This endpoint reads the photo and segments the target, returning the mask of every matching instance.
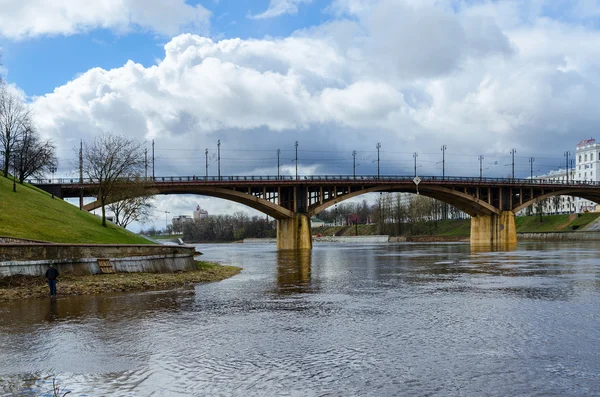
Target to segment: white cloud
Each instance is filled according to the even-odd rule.
[[[65,154],[81,139],[90,139],[102,130],[157,142],[157,175],[204,175],[205,149],[209,147],[210,175],[216,175],[216,141],[221,139],[222,175],[277,174],[276,150],[281,148],[280,172],[291,175],[295,174],[294,142],[299,140],[300,174],[348,174],[352,172],[352,150],[359,150],[361,175],[375,173],[375,142],[383,143],[381,168],[384,175],[412,173],[412,151],[418,151],[422,174],[441,173],[439,145],[447,144],[446,171],[448,175],[478,175],[477,155],[508,157],[509,149],[516,147],[528,175],[527,155],[557,156],[557,162],[546,161],[548,167],[556,167],[564,150],[570,149],[583,137],[593,136],[600,122],[600,115],[595,108],[600,90],[600,33],[592,29],[550,19],[532,4],[525,12],[519,2],[481,3],[452,12],[445,5],[429,2],[381,0],[361,9],[356,1],[352,20],[339,20],[283,38],[213,40],[193,34],[179,35],[166,44],[164,58],[150,68],[131,62],[113,70],[93,69],[34,101],[35,115],[42,134],[53,137]],[[501,157],[495,175],[505,175]]]
[[[194,6],[188,4],[183,0],[98,0],[91,2],[85,2],[77,0],[50,1],[40,0],[23,1],[17,0],[3,0],[0,16],[0,35],[15,39],[20,39],[45,35],[68,35],[85,32],[97,28],[110,29],[121,32],[137,27],[164,35],[174,35],[185,29],[206,33],[209,25],[210,12],[200,5]]]
[[[251,15],[250,18],[257,19],[264,19],[271,18],[286,14],[296,14],[298,11],[298,6],[301,4],[307,4],[312,2],[312,0],[270,0],[268,9],[261,13],[255,15]]]

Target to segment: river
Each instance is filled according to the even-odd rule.
[[[203,259],[241,266],[244,272],[230,279],[183,290],[34,300],[0,303],[0,395],[50,395],[53,380],[71,396],[549,396],[600,395],[600,247],[594,242],[523,243],[513,252],[471,252],[468,244],[317,244],[311,253],[278,253],[273,244],[201,245]]]

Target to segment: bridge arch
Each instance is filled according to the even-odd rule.
[[[573,188],[571,189],[557,190],[537,196],[520,205],[513,209],[513,211],[515,214],[524,209],[530,206],[535,204],[539,201],[558,196],[566,196],[577,197],[592,201],[600,204],[600,193],[598,194],[589,191],[585,191],[580,189]]]
[[[294,217],[293,211],[289,210],[263,198],[239,191],[210,186],[200,186],[189,187],[171,186],[166,187],[152,188],[155,195],[184,194],[194,194],[212,197],[220,198],[242,204],[266,214],[276,219],[289,219]],[[101,207],[100,201],[97,200],[84,206],[84,210],[91,211]],[[107,201],[106,205],[128,198],[129,197],[122,197],[117,200]]]
[[[430,186],[424,185],[417,190],[419,194],[445,202],[472,216],[483,215],[499,214],[499,210],[493,206],[468,194],[454,190],[439,186]],[[405,185],[380,185],[351,192],[309,207],[309,216],[314,216],[328,208],[343,201],[368,193],[385,192],[411,193],[416,195],[417,189],[408,187]]]

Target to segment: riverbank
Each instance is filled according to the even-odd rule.
[[[153,290],[162,290],[188,287],[200,283],[220,281],[237,275],[242,269],[238,267],[221,265],[207,262],[198,262],[195,270],[186,272],[164,273],[122,273],[74,276],[67,274],[58,278],[57,289],[59,296],[90,295],[113,292],[135,292]],[[44,279],[40,277],[18,275],[0,278],[0,301],[8,301],[22,299],[47,297],[49,289]]]

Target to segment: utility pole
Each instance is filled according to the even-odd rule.
[[[277,149],[277,178],[279,181],[280,177],[280,149]]]
[[[480,182],[482,179],[482,162],[484,158],[484,156],[479,154],[478,159],[480,163]]]
[[[80,202],[79,204],[80,210],[83,210],[83,201],[84,203],[83,194],[83,186],[82,188],[83,182],[83,144],[81,139],[80,142],[79,160],[80,186]]]
[[[52,183],[54,183],[54,175],[57,170],[57,168],[56,166],[52,166],[50,167],[50,171],[52,174]],[[52,191],[51,196],[53,200],[54,198],[54,189],[52,189]]]
[[[512,161],[512,178],[514,181],[515,176],[514,167],[514,156],[516,152],[516,149],[512,148],[514,149],[511,149]]]
[[[414,175],[416,178],[417,174],[417,161],[418,153],[416,152],[413,153],[414,163]]]
[[[218,148],[218,179],[221,180],[221,176],[220,159],[220,147],[221,143],[219,139],[217,144]]]
[[[357,154],[355,150],[352,152],[353,158],[353,176],[355,180],[356,178],[356,154]]]
[[[533,180],[533,163],[535,162],[535,158],[534,157],[530,157],[529,159],[530,167],[530,179]]]
[[[377,149],[377,154],[378,172],[378,180],[380,177],[380,153],[381,143],[377,143],[376,147]]]
[[[155,143],[153,138],[152,143],[152,174],[153,182],[155,179]]]
[[[145,148],[144,153],[145,163],[144,161],[145,167],[145,179],[147,179],[148,175],[148,163],[147,152],[147,148]]]
[[[445,144],[441,146],[441,150],[443,155],[443,159],[442,164],[443,165],[442,180],[446,179],[445,178],[445,152],[447,148],[447,147]]]
[[[296,181],[298,178],[298,141],[295,141],[295,148],[296,156],[295,160],[296,164]]]
[[[564,154],[564,155],[566,158],[566,179],[567,185],[569,182],[569,151],[566,151]]]
[[[205,174],[206,180],[208,177],[208,150],[206,147],[205,154],[205,170],[206,168]]]

